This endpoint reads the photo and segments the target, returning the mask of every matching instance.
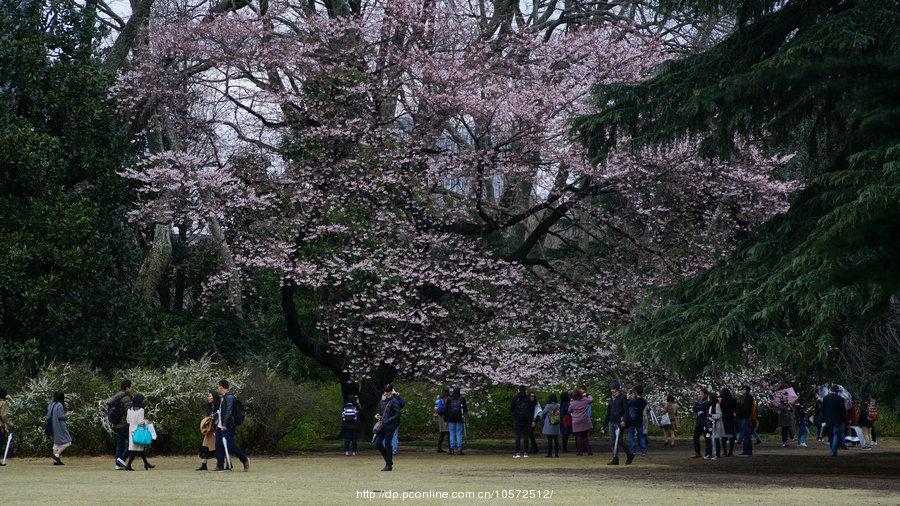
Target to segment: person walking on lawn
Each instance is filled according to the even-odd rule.
[[[6,466],[6,459],[12,439],[12,433],[13,425],[10,420],[9,411],[9,402],[7,398],[7,391],[0,387],[0,449],[4,445],[2,461],[0,459],[0,466]]]
[[[620,391],[620,384],[617,382],[612,382],[610,386],[611,395],[609,400],[607,412],[602,426],[609,429],[611,442],[612,458],[608,465],[619,465],[618,452],[621,448],[626,454],[626,464],[631,464],[633,460],[634,455],[626,443],[625,438],[625,434],[627,426],[627,400],[624,395]]]
[[[226,467],[226,454],[230,460],[237,458],[243,465],[244,472],[248,472],[250,468],[250,461],[238,445],[236,439],[236,428],[240,421],[237,416],[238,402],[234,395],[230,390],[230,385],[227,380],[223,379],[218,382],[217,389],[221,399],[218,414],[217,427],[215,432],[216,440],[215,440],[217,464],[215,471],[220,472],[231,469]]]
[[[148,423],[145,418],[144,395],[138,394],[134,396],[126,416],[126,420],[128,424],[129,441],[128,448],[128,458],[125,468],[126,471],[133,471],[132,464],[136,456],[140,455],[144,465],[145,470],[153,469],[155,466],[149,463],[146,453],[147,447],[143,445],[134,443],[134,433],[139,427]]]
[[[628,435],[629,446],[632,453],[636,453],[636,443],[642,456],[647,456],[647,440],[644,425],[645,421],[644,417],[648,402],[642,397],[643,391],[643,386],[637,386],[631,391],[632,395],[628,403],[628,418],[627,423],[628,427],[627,431]]]
[[[65,397],[63,392],[58,391],[53,394],[53,402],[48,405],[47,414],[53,442],[53,465],[65,465],[61,460],[62,453],[72,444],[72,437],[69,432],[67,426],[68,419],[74,414],[71,410],[67,411],[65,405]]]
[[[459,386],[454,386],[453,391],[447,403],[445,414],[450,436],[449,453],[452,454],[464,455],[462,443],[465,420],[464,416],[468,411],[467,405],[465,397],[461,395],[461,390]]]
[[[133,394],[132,382],[128,379],[123,379],[120,384],[120,391],[114,394],[106,400],[107,411],[107,415],[113,430],[115,441],[114,470],[124,470],[127,464],[125,460],[128,456],[129,436],[129,429],[126,417],[128,410],[131,406]]]
[[[211,390],[207,395],[206,416],[200,421],[200,430],[202,437],[199,453],[200,465],[195,471],[207,471],[209,458],[215,455],[216,447],[215,442],[216,418],[216,414],[219,409],[220,397],[217,391]]]
[[[400,405],[399,396],[395,396],[393,386],[389,384],[383,388],[383,395],[378,407],[378,411],[375,416],[376,422],[373,432],[375,433],[374,443],[376,448],[382,456],[385,462],[382,471],[388,472],[392,471],[393,465],[393,451],[392,444],[393,436],[399,427],[401,407]]]

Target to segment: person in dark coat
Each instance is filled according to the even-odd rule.
[[[722,414],[722,424],[725,436],[722,441],[723,456],[733,456],[734,445],[737,433],[737,419],[736,415],[737,407],[737,401],[728,388],[723,388],[720,392],[720,407]]]
[[[693,434],[693,442],[695,454],[692,458],[703,458],[701,451],[700,440],[706,432],[706,421],[710,406],[709,399],[709,391],[705,388],[701,388],[698,392],[698,398],[693,407],[693,411],[695,418],[695,426]]]
[[[216,456],[217,464],[214,472],[222,472],[231,469],[226,469],[226,444],[229,457],[231,459],[237,458],[242,464],[245,472],[250,471],[250,460],[238,445],[236,439],[236,431],[237,423],[235,418],[236,410],[236,398],[230,390],[230,384],[227,380],[223,379],[217,383],[217,391],[220,396],[220,400],[215,435]]]
[[[831,438],[831,453],[833,457],[836,457],[840,446],[844,439],[844,424],[846,420],[847,411],[844,399],[838,394],[839,386],[832,384],[830,393],[826,395],[823,401],[823,419]]]
[[[798,433],[797,442],[798,447],[807,447],[806,441],[809,434],[807,412],[806,406],[801,399],[798,399],[794,409],[795,422],[797,426]]]
[[[741,434],[741,439],[743,443],[743,448],[740,456],[752,456],[752,450],[753,414],[754,400],[750,392],[750,387],[745,385],[740,388],[740,396],[737,401],[737,417],[739,421]]]
[[[448,425],[450,436],[449,441],[449,450],[450,454],[464,455],[462,444],[465,420],[465,415],[468,411],[467,405],[465,397],[461,395],[461,390],[459,386],[454,386],[453,391],[448,401],[444,412],[444,416]]]
[[[626,464],[631,464],[633,460],[634,455],[626,443],[625,438],[625,434],[627,426],[627,400],[625,396],[620,390],[620,385],[616,380],[610,384],[610,392],[611,394],[606,415],[602,426],[604,429],[608,427],[610,433],[612,458],[608,465],[619,465],[618,452],[622,448],[626,454]]]
[[[401,407],[399,398],[393,394],[393,385],[389,384],[384,387],[382,399],[379,404],[378,411],[375,416],[378,428],[374,441],[376,449],[380,452],[384,459],[385,465],[382,471],[392,471],[393,463],[393,452],[392,443],[394,432],[399,428]]]
[[[517,393],[512,399],[510,405],[510,410],[513,421],[513,427],[515,439],[515,451],[514,458],[528,458],[528,449],[529,443],[528,438],[533,420],[533,415],[535,404],[526,393],[525,386],[519,386]],[[520,453],[523,436],[525,440],[525,450],[524,454]]]
[[[559,406],[561,420],[560,427],[560,433],[562,437],[562,452],[569,452],[568,446],[568,442],[573,432],[571,415],[569,410],[570,406],[570,395],[568,391],[563,391],[560,398],[560,408]]]
[[[356,456],[357,454],[359,432],[360,428],[359,423],[359,415],[361,408],[356,395],[349,395],[345,404],[342,410],[341,421],[341,426],[343,441],[344,456],[350,456],[352,451],[352,456]]]
[[[824,427],[823,406],[823,400],[821,396],[816,392],[816,398],[814,410],[813,422],[815,426],[817,435],[817,442],[822,443],[824,440],[824,436],[823,431]]]
[[[128,457],[128,450],[129,428],[125,416],[132,403],[133,392],[132,381],[125,379],[120,382],[120,391],[114,394],[105,401],[108,408],[117,405],[118,412],[120,416],[119,420],[112,424],[115,442],[114,469],[119,470],[123,469],[126,465],[125,459]]]

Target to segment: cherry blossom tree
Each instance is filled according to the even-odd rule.
[[[153,135],[142,136],[148,152],[140,164],[124,173],[138,183],[142,198],[134,217],[158,223],[196,222],[229,246],[221,274],[208,281],[209,291],[225,284],[233,302],[242,272],[271,272],[279,276],[282,308],[290,340],[340,379],[344,394],[360,393],[365,408],[371,409],[379,385],[402,377],[468,383],[556,383],[567,378],[620,374],[637,366],[627,360],[613,333],[652,288],[707,268],[755,225],[784,210],[793,184],[770,176],[780,163],[747,146],[728,164],[698,157],[693,143],[674,144],[661,150],[616,154],[600,165],[591,164],[568,132],[570,117],[587,112],[591,84],[638,82],[667,57],[664,40],[612,16],[567,23],[543,3],[530,16],[500,7],[429,0],[394,0],[379,3],[329,3],[324,11],[291,2],[261,2],[253,8],[151,19],[146,40],[116,90],[132,120],[167,138],[153,145]],[[300,296],[316,301],[320,338],[303,329],[297,305]]]

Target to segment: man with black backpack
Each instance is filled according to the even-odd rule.
[[[115,470],[124,470],[127,466],[125,460],[128,455],[129,427],[126,418],[127,410],[131,407],[133,394],[132,382],[128,379],[123,379],[120,384],[120,391],[115,394],[106,400],[107,416],[114,433],[115,439]]]
[[[468,411],[465,397],[461,396],[460,387],[454,385],[452,394],[446,404],[445,413],[445,418],[448,424],[450,438],[449,453],[463,455],[462,441],[464,426],[464,416]]]
[[[356,395],[349,395],[342,411],[341,422],[343,440],[344,456],[350,456],[351,449],[353,457],[357,455],[357,445],[359,433],[359,416],[360,408]]]
[[[517,393],[511,400],[510,409],[513,419],[513,426],[515,438],[515,451],[514,458],[528,458],[528,436],[533,422],[535,403],[526,393],[526,386],[519,386]],[[520,453],[521,447],[521,442],[524,435],[526,445],[524,454]]]
[[[236,437],[236,427],[242,423],[245,417],[244,407],[229,390],[230,385],[227,380],[223,379],[218,382],[217,390],[221,398],[220,407],[218,413],[217,427],[215,431],[217,467],[214,471],[219,472],[232,469],[231,458],[236,457],[242,463],[245,472],[250,470],[250,461],[237,444]]]

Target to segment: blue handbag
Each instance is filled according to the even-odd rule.
[[[132,441],[135,445],[146,446],[150,445],[152,441],[152,435],[148,428],[147,428],[145,424],[141,424],[132,434]]]

